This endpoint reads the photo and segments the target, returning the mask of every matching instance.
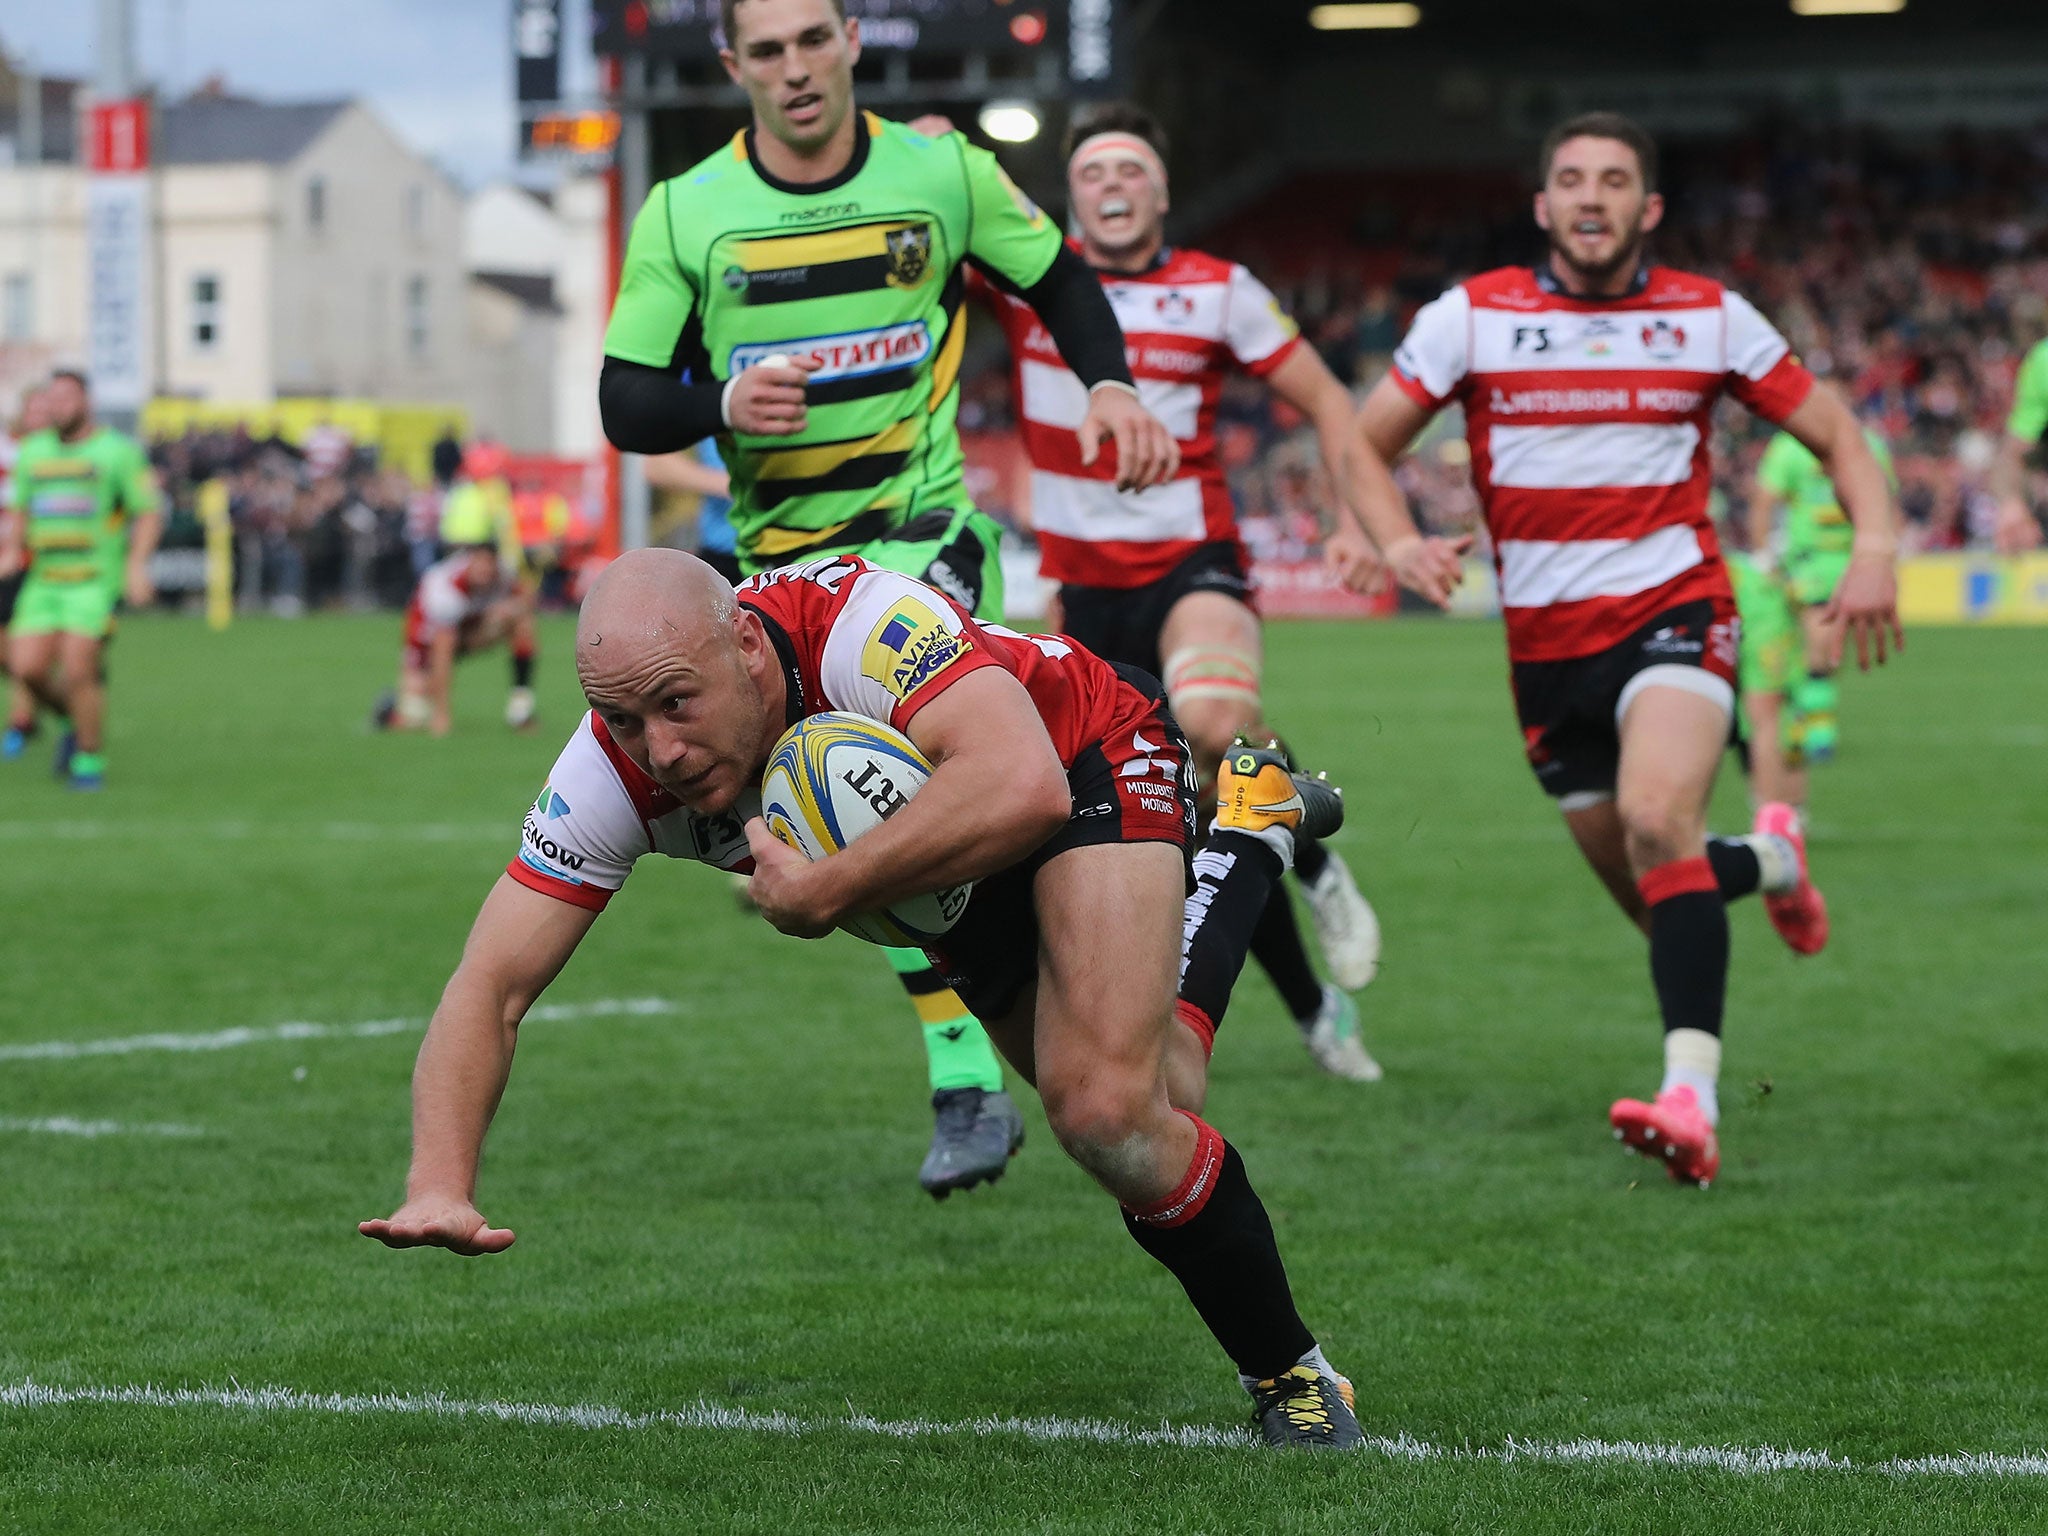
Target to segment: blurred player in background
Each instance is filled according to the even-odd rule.
[[[706,439],[690,451],[648,458],[643,465],[648,483],[656,489],[689,493],[698,497],[694,553],[736,586],[742,578],[736,550],[737,538],[731,519],[731,483],[714,439]]]
[[[161,532],[160,494],[145,452],[135,439],[95,422],[85,375],[69,370],[57,372],[41,393],[48,424],[22,440],[13,469],[12,502],[15,515],[0,536],[0,579],[25,571],[9,628],[9,667],[36,703],[71,721],[59,744],[54,768],[75,790],[99,789],[106,773],[103,651],[121,601],[143,608],[155,598],[148,567]],[[35,728],[34,714],[10,718],[4,754],[18,757]]]
[[[607,437],[623,451],[667,455],[715,435],[730,478],[737,561],[745,573],[847,551],[932,584],[981,617],[1001,618],[1000,529],[969,498],[957,425],[963,265],[970,258],[1026,297],[1086,386],[1081,436],[1090,459],[1113,437],[1121,476],[1133,487],[1169,478],[1178,457],[1170,436],[1138,403],[1113,313],[1087,268],[988,154],[956,135],[932,139],[854,108],[852,72],[861,37],[836,0],[723,0],[724,65],[752,103],[752,125],[703,162],[654,189],[635,221],[607,337],[599,394]],[[936,1127],[919,1183],[937,1198],[1001,1174],[1023,1128],[986,1032],[918,950],[888,951],[923,1025]]]
[[[511,678],[505,710],[506,724],[517,731],[532,727],[537,706],[531,684],[539,650],[535,617],[540,582],[527,557],[517,519],[502,445],[480,439],[465,449],[460,468],[443,497],[438,538],[443,551],[468,549],[483,543],[494,543],[499,557],[492,638],[462,651],[463,655],[503,638],[510,647]]]
[[[2016,554],[2039,548],[2043,541],[2042,525],[2025,498],[2026,459],[2048,431],[2048,340],[2042,340],[2027,352],[2015,380],[2014,399],[2005,434],[1993,467],[1990,486],[1998,507],[1994,544],[2001,553]]]
[[[1117,316],[1141,399],[1173,432],[1182,449],[1178,473],[1165,484],[1127,490],[1113,460],[1090,461],[1079,433],[1089,396],[1026,301],[976,276],[970,287],[991,306],[1008,337],[1022,438],[1033,464],[1031,522],[1040,544],[1042,573],[1059,584],[1059,627],[1100,656],[1140,668],[1164,680],[1171,708],[1192,742],[1205,794],[1229,745],[1244,734],[1264,735],[1261,630],[1234,504],[1215,452],[1215,416],[1225,378],[1236,369],[1255,375],[1314,424],[1348,521],[1358,496],[1348,477],[1375,473],[1374,462],[1347,452],[1354,401],[1266,289],[1242,265],[1164,243],[1164,221],[1169,205],[1165,134],[1151,114],[1121,102],[1086,113],[1069,131],[1066,153],[1077,250],[1099,279]],[[1295,866],[1336,985],[1322,984],[1303,946],[1287,891],[1276,886],[1253,946],[1319,1066],[1356,1082],[1382,1075],[1361,1041],[1356,1008],[1347,995],[1371,981],[1381,949],[1378,921],[1341,858],[1313,840],[1302,846]]]
[[[1761,890],[1778,933],[1797,953],[1816,953],[1828,938],[1827,908],[1808,876],[1803,838],[1790,805],[1765,806],[1750,837],[1708,838],[1706,808],[1732,723],[1739,620],[1708,510],[1710,412],[1723,392],[1791,433],[1821,461],[1854,527],[1852,550],[1830,606],[1865,662],[1901,642],[1896,609],[1896,516],[1884,474],[1850,409],[1797,363],[1782,337],[1742,298],[1711,280],[1645,262],[1644,242],[1663,217],[1654,143],[1618,113],[1590,113],[1562,123],[1543,144],[1534,212],[1551,248],[1537,268],[1502,268],[1459,284],[1425,307],[1360,413],[1356,450],[1392,462],[1444,405],[1463,406],[1475,483],[1494,542],[1516,703],[1529,763],[1615,900],[1648,937],[1651,974],[1665,1029],[1665,1078],[1654,1102],[1619,1099],[1609,1117],[1628,1148],[1661,1159],[1675,1181],[1707,1185],[1719,1169],[1717,1088],[1730,939],[1725,902]],[[1423,537],[1398,493],[1367,505],[1365,523],[1397,580],[1426,598],[1447,605],[1472,540]]]
[[[398,686],[380,695],[371,715],[375,729],[427,732],[436,737],[447,736],[452,726],[452,686],[456,662],[505,642],[517,648],[522,632],[530,639],[533,623],[532,605],[506,579],[502,548],[491,529],[458,524],[447,543],[449,551],[420,577],[405,614]],[[515,728],[529,727],[534,716],[529,708]]]
[[[1061,1147],[1119,1204],[1130,1236],[1173,1275],[1236,1368],[1269,1445],[1353,1449],[1362,1443],[1347,1381],[1333,1369],[1296,1310],[1271,1221],[1238,1154],[1178,1093],[1171,1059],[1187,1042],[1174,1017],[1177,969],[1222,987],[1208,1005],[1220,1016],[1265,893],[1227,915],[1186,896],[1196,812],[1191,755],[1152,677],[1119,670],[1070,641],[978,625],[938,590],[847,556],[756,576],[734,593],[711,568],[676,550],[629,552],[599,577],[578,621],[577,671],[592,705],[528,813],[520,851],[485,902],[423,1042],[414,1078],[414,1149],[403,1206],[358,1230],[393,1247],[436,1245],[471,1256],[504,1251],[514,1232],[490,1227],[476,1206],[478,1164],[489,1121],[507,1085],[520,1022],[642,858],[658,853],[752,871],[763,912],[782,932],[819,938],[845,915],[972,879],[972,901],[930,950],[1040,1096]],[[768,834],[756,786],[787,727],[826,710],[848,711],[905,732],[934,769],[897,811],[842,851],[813,862]],[[1301,828],[1337,829],[1343,803],[1330,786],[1292,774],[1277,753],[1232,753],[1211,843],[1258,886],[1279,880]]]
[[[13,676],[9,661],[7,632],[27,572],[25,566],[0,578],[0,672],[5,672],[8,680],[7,733],[0,745],[0,754],[10,759],[22,753],[38,719],[38,703],[25,684]],[[19,524],[13,493],[13,473],[22,443],[48,425],[43,391],[39,386],[25,390],[15,419],[5,437],[0,439],[0,547],[4,547],[10,529]]]
[[[1855,534],[1822,461],[1793,434],[1781,431],[1770,440],[1758,465],[1749,505],[1748,543],[1751,556],[1767,573],[1782,578],[1804,646],[1803,669],[1790,680],[1790,742],[1806,763],[1821,764],[1832,759],[1839,741],[1839,687],[1834,677],[1842,649],[1842,617],[1831,601],[1851,558]],[[1877,431],[1865,426],[1864,435],[1893,495],[1898,487],[1889,448]]]

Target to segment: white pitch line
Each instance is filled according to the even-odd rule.
[[[125,1124],[109,1120],[82,1120],[72,1117],[61,1116],[40,1118],[0,1117],[0,1132],[57,1134],[92,1139],[106,1136],[133,1135],[180,1138],[202,1136],[206,1132],[200,1127],[176,1124]]]
[[[272,1042],[376,1037],[424,1030],[426,1018],[406,1017],[342,1024],[296,1021],[267,1026],[243,1027],[196,1033],[159,1033],[98,1039],[50,1041],[0,1045],[0,1061],[61,1060],[151,1052],[208,1052]],[[561,1022],[606,1017],[663,1014],[680,1011],[679,1005],[663,998],[603,999],[588,1003],[543,1004],[528,1011],[527,1022]]]
[[[164,821],[0,820],[0,841],[32,840],[89,841],[116,839],[127,842],[149,839],[185,842],[308,841],[403,843],[500,842],[509,846],[517,841],[517,831],[504,821],[465,823],[413,823],[249,821],[186,823]]]
[[[37,1410],[80,1404],[172,1408],[213,1408],[259,1413],[299,1412],[343,1416],[394,1414],[594,1430],[726,1430],[793,1436],[848,1430],[898,1440],[1009,1437],[1045,1442],[1244,1451],[1255,1445],[1248,1432],[1203,1426],[1139,1426],[1098,1419],[983,1417],[961,1420],[886,1420],[863,1414],[820,1418],[726,1407],[701,1401],[680,1409],[638,1413],[606,1405],[460,1400],[437,1394],[318,1394],[277,1387],[200,1389],[130,1386],[63,1388],[23,1381],[0,1387],[0,1409]],[[1367,1437],[1368,1448],[1395,1460],[1677,1467],[1756,1475],[1798,1471],[1874,1474],[1892,1477],[1991,1477],[2048,1478],[2048,1453],[1953,1455],[1860,1462],[1824,1452],[1597,1440],[1537,1441],[1510,1438],[1502,1447],[1442,1446],[1404,1435]]]

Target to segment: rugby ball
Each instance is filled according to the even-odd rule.
[[[932,767],[908,738],[885,724],[848,713],[828,712],[805,718],[783,735],[771,756],[761,785],[762,815],[769,833],[814,860],[832,855],[897,813],[928,779]],[[916,948],[952,929],[964,911],[974,886],[968,883],[845,918],[839,926],[863,940],[884,946]]]

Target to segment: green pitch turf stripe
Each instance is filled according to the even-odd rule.
[[[171,1389],[148,1386],[65,1388],[39,1385],[31,1380],[0,1387],[0,1410],[35,1410],[82,1404],[175,1408],[211,1408],[260,1413],[298,1412],[337,1415],[397,1414],[580,1429],[644,1430],[724,1430],[792,1436],[837,1430],[901,1439],[1012,1436],[1037,1441],[1228,1450],[1252,1450],[1250,1433],[1197,1426],[1141,1427],[1094,1419],[987,1417],[964,1420],[885,1420],[862,1414],[824,1418],[734,1409],[701,1401],[682,1409],[639,1414],[607,1405],[459,1400],[436,1394],[320,1395],[281,1388]],[[1728,1446],[1696,1446],[1590,1439],[1547,1441],[1510,1439],[1501,1447],[1438,1445],[1405,1436],[1368,1436],[1367,1447],[1392,1459],[1411,1461],[1535,1462],[1556,1465],[1615,1465],[1712,1470],[1741,1474],[1821,1471],[1899,1476],[2048,1478],[2048,1452],[2019,1455],[1964,1453],[1860,1463],[1824,1452]]]
[[[268,1026],[232,1028],[208,1032],[148,1034],[122,1037],[0,1045],[0,1061],[71,1059],[161,1051],[180,1052],[216,1051],[263,1043],[342,1038],[367,1038],[424,1031],[425,1017],[404,1017],[345,1024],[293,1021]],[[538,1005],[529,1011],[525,1022],[566,1022],[618,1016],[664,1015],[684,1011],[680,1004],[660,998],[602,999],[587,1003]]]

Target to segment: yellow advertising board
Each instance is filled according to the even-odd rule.
[[[1901,618],[1908,624],[2048,625],[2048,552],[2011,557],[1972,553],[1918,555],[1901,561],[1899,572]]]

